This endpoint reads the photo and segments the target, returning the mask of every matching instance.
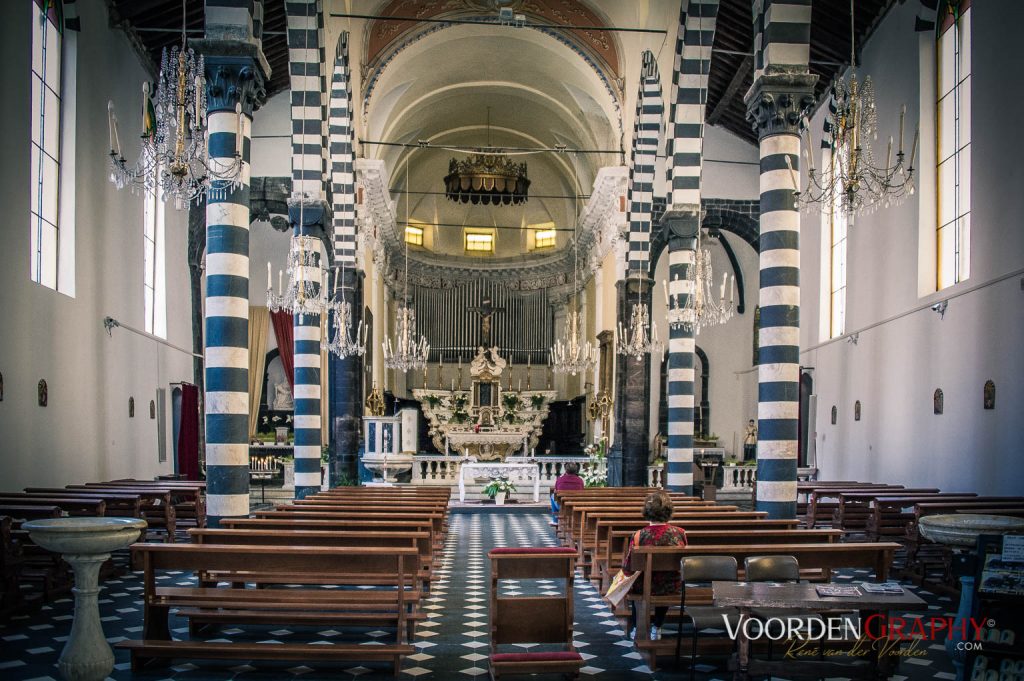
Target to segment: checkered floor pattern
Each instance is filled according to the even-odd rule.
[[[546,514],[539,512],[453,513],[438,579],[424,608],[429,617],[418,629],[415,654],[405,659],[401,677],[445,680],[487,678],[489,560],[485,556],[493,546],[556,546]],[[660,670],[653,676],[594,587],[579,578],[575,585],[575,645],[586,661],[582,677],[599,681],[654,679],[668,681],[688,678],[688,671]],[[205,661],[179,663],[134,674],[130,671],[127,653],[116,652],[116,668],[110,677],[118,681],[201,680],[356,679],[363,681],[393,678],[389,668],[379,663],[307,666],[303,664],[254,661],[248,663]],[[73,608],[71,598],[63,598],[35,613],[0,624],[0,680],[59,679],[55,663],[70,630]],[[100,603],[102,620],[110,643],[142,636],[141,573],[126,572],[125,576],[103,582]],[[310,641],[326,644],[343,641],[372,644],[394,634],[370,629],[340,632],[333,629],[258,627],[229,628],[212,631],[208,640],[297,642]],[[904,659],[897,671],[896,681],[953,680],[953,668],[940,644],[929,647],[927,657]],[[950,616],[956,606],[950,598],[915,589],[930,605],[931,612],[906,615],[912,617],[940,614]],[[544,582],[525,583],[502,582],[503,593],[553,593],[562,586]],[[701,681],[732,678],[723,667],[706,664],[697,667]],[[191,577],[176,572],[160,575],[167,584],[192,584]],[[173,635],[186,638],[188,632],[185,620],[172,619]],[[868,576],[863,571],[850,571],[837,577],[837,581],[860,581]]]

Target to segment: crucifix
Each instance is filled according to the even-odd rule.
[[[480,334],[480,343],[484,348],[488,348],[492,347],[491,336],[491,319],[496,312],[505,310],[505,307],[494,307],[491,299],[489,296],[482,299],[480,306],[469,308],[468,309],[479,314],[481,319]]]

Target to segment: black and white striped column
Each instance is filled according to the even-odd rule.
[[[300,499],[317,492],[321,489],[321,448],[322,444],[321,421],[321,343],[320,314],[298,313],[293,315],[294,379],[294,434],[295,498]],[[305,239],[310,246],[308,261],[313,267],[300,267],[297,279],[300,286],[304,286],[308,295],[315,298],[320,294],[321,281],[320,277],[321,243],[318,239]],[[308,228],[296,220],[295,235],[300,236],[307,232]],[[298,207],[290,207],[290,212],[294,213]]]
[[[760,139],[760,316],[758,384],[757,508],[778,519],[795,517],[797,489],[799,393],[799,243],[800,221],[793,177],[799,170],[800,147],[799,127],[802,114],[813,104],[812,90],[816,77],[807,73],[811,9],[811,0],[759,1],[754,3],[755,44],[764,61],[747,98],[748,114]]]
[[[353,143],[351,111],[351,89],[348,50],[349,32],[342,32],[338,40],[331,82],[328,119],[333,218],[333,242],[336,265],[344,262],[350,267],[356,262],[356,228]]]
[[[316,200],[324,200],[325,194],[324,109],[323,105],[324,87],[320,42],[321,32],[319,21],[320,14],[318,0],[285,0],[291,96],[292,146],[292,164],[293,194]]]
[[[707,85],[719,7],[718,0],[682,0],[676,41],[668,145],[668,208],[664,220],[669,230],[669,264],[668,287],[669,295],[676,308],[684,308],[694,293],[694,283],[688,278],[695,259],[696,237],[700,228],[701,180],[704,121],[707,97]],[[666,486],[669,490],[693,494],[694,370],[695,334],[693,328],[677,323],[670,326],[667,366],[668,433]]]
[[[650,244],[655,168],[662,123],[663,105],[659,70],[653,53],[646,49],[642,56],[642,64],[634,125],[628,184],[628,219],[629,230],[627,274],[646,273],[650,257]]]

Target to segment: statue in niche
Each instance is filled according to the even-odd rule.
[[[831,409],[831,424],[836,426],[837,422],[838,414],[837,406],[833,405]]]
[[[986,410],[990,410],[994,409],[995,403],[995,385],[992,380],[988,380],[984,385],[983,396],[983,408]],[[0,377],[0,400],[2,400],[2,377]]]
[[[156,408],[155,401],[151,400],[149,404],[149,411],[151,419],[156,419]]]
[[[857,400],[854,406],[854,421],[861,421],[861,401]]]
[[[757,439],[757,427],[754,419],[750,419],[746,427],[743,444],[743,461],[752,461],[756,459]]]
[[[134,418],[135,414],[135,404],[134,397],[130,397],[128,405],[129,407],[129,418]]]
[[[294,409],[294,401],[290,385],[286,382],[274,384],[273,402],[271,408],[275,410],[289,411]]]
[[[944,411],[944,397],[942,389],[935,389],[933,396],[933,413],[936,415],[941,415]]]
[[[45,379],[40,379],[37,387],[38,397],[38,405],[45,408],[48,404],[48,387]]]

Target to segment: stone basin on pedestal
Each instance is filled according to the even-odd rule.
[[[69,681],[96,681],[106,678],[114,667],[114,654],[104,635],[98,611],[98,576],[101,565],[110,557],[110,552],[126,547],[136,541],[147,525],[143,519],[106,517],[69,517],[36,520],[23,523],[22,528],[27,531],[35,544],[59,554],[73,569],[75,580],[74,592],[75,608],[71,633],[58,661],[58,667],[63,678]]]
[[[1024,529],[1024,518],[986,514],[969,514],[964,513],[927,516],[922,517],[919,522],[920,534],[931,541],[949,546],[955,550],[973,552],[976,548],[978,536],[984,534],[1003,534]],[[965,677],[965,664],[966,652],[957,648],[956,644],[962,641],[962,637],[957,637],[955,632],[962,632],[961,622],[971,617],[973,606],[973,594],[975,578],[974,573],[960,576],[961,592],[960,602],[954,629],[954,635],[946,639],[946,650],[952,660],[957,673],[957,681],[963,681]]]

